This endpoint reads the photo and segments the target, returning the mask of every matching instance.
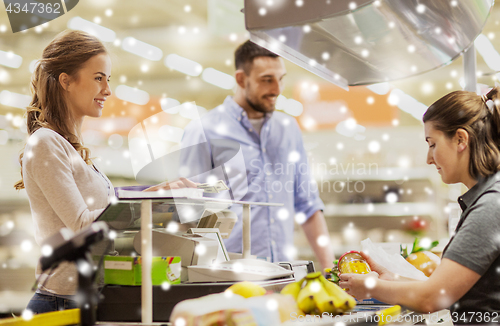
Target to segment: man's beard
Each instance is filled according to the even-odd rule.
[[[272,106],[269,110],[261,104],[254,103],[247,97],[246,96],[246,100],[249,105],[254,111],[266,114],[266,113],[270,113],[274,111],[275,110],[275,106]]]

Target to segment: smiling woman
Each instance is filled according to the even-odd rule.
[[[95,37],[81,31],[65,31],[57,36],[44,50],[41,58],[32,76],[31,87],[33,96],[27,111],[27,128],[29,137],[23,153],[20,157],[22,180],[15,184],[16,189],[25,189],[28,196],[34,225],[36,242],[40,245],[49,237],[64,227],[77,231],[93,223],[115,195],[114,189],[110,181],[90,159],[90,150],[83,145],[81,134],[82,122],[86,116],[100,117],[107,97],[112,94],[108,83],[111,73],[111,61],[103,44]],[[53,270],[43,272],[39,263],[35,274],[41,284],[26,308],[34,313],[54,311],[78,307],[76,300],[77,274],[74,264],[63,263]],[[158,185],[149,190],[189,187],[196,187],[186,179]]]
[[[443,259],[441,263],[426,281],[403,280],[379,265],[366,255],[365,256],[374,273],[364,275],[342,274],[340,285],[359,299],[372,297],[391,304],[401,304],[426,313],[448,308],[452,311],[452,319],[454,323],[498,323],[500,319],[500,280],[497,275],[500,268],[500,243],[497,238],[500,233],[500,226],[498,213],[500,208],[500,88],[496,87],[481,97],[474,93],[462,91],[453,92],[443,97],[430,106],[423,117],[426,140],[429,145],[427,163],[435,165],[445,184],[462,183],[470,189],[457,199],[463,212],[454,235],[443,252]],[[365,283],[369,279],[376,279],[375,286],[368,288]]]
[[[107,97],[111,95],[111,91],[109,86],[109,82],[111,67],[111,62],[108,54],[102,53],[90,58],[81,68],[76,76],[70,76],[63,72],[59,78],[62,86],[66,92],[66,96],[70,111],[72,112],[75,122],[81,126],[84,116],[95,117],[100,117]]]

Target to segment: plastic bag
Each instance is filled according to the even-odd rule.
[[[424,281],[428,279],[423,272],[417,269],[411,264],[404,259],[400,254],[388,254],[384,249],[376,245],[368,238],[360,242],[362,246],[362,251],[368,253],[373,260],[379,264],[386,268],[390,271],[401,276],[418,280]]]
[[[232,325],[237,326],[241,325],[250,326],[276,326],[281,324],[280,315],[277,309],[273,310],[269,309],[267,298],[274,299],[270,296],[262,296],[246,299],[237,294],[219,293],[209,295],[194,299],[190,299],[179,302],[173,309],[170,319],[173,325],[198,326],[225,325]]]

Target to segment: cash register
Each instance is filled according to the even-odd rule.
[[[286,277],[290,277],[295,273],[291,270],[283,268],[280,265],[257,259],[245,259],[231,260],[222,239],[229,238],[236,217],[233,211],[226,210],[216,212],[204,213],[196,228],[192,228],[185,232],[170,232],[165,229],[153,229],[153,256],[181,256],[181,282],[224,282],[247,281],[262,281]],[[134,248],[140,255],[141,251],[141,234],[137,233],[133,241]]]
[[[153,298],[152,308],[154,321],[168,321],[173,307],[182,300],[196,298],[209,294],[222,292],[236,282],[244,280],[257,281],[268,290],[278,291],[294,279],[293,264],[287,263],[281,265],[256,259],[242,259],[232,260],[224,245],[223,239],[229,236],[234,225],[236,216],[230,210],[214,210],[213,212],[205,211],[196,227],[184,232],[168,232],[165,227],[153,229],[152,234],[153,256],[181,256],[181,284],[171,285],[166,289],[159,286],[153,286],[152,292]],[[104,322],[118,321],[129,322],[136,322],[141,320],[141,287],[137,286],[105,285],[101,293],[103,297],[98,306],[97,315],[97,320]],[[141,233],[126,227],[129,240],[129,249],[141,254]],[[110,225],[136,225],[137,207],[134,207],[136,217],[119,213],[127,219],[111,221]],[[120,211],[119,207],[114,207],[114,211]],[[309,271],[313,270],[311,262]],[[119,251],[123,248],[115,248]]]

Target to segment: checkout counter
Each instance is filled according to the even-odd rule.
[[[224,291],[237,281],[250,280],[258,283],[269,291],[278,292],[287,284],[301,278],[315,269],[311,262],[289,262],[276,264],[249,258],[232,260],[224,245],[222,239],[230,234],[235,218],[230,211],[226,210],[228,204],[241,204],[248,208],[255,203],[215,201],[204,199],[175,199],[175,205],[199,205],[197,211],[202,213],[197,228],[190,229],[186,232],[174,232],[165,228],[167,222],[175,215],[173,199],[153,201],[151,207],[153,226],[150,243],[152,256],[181,256],[181,283],[164,287],[160,285],[151,286],[151,322],[157,322],[163,325],[168,322],[173,308],[178,302]],[[144,286],[128,286],[107,284],[102,289],[97,311],[97,320],[99,324],[111,323],[115,325],[125,322],[139,322],[144,316],[143,294]],[[118,232],[113,250],[129,256],[133,251],[144,255],[144,234],[140,229],[140,217],[144,215],[144,206],[136,201],[119,201],[105,211],[98,220],[106,222]],[[340,320],[346,325],[378,325],[396,323],[399,319],[405,324],[423,323],[427,319],[428,323],[439,325],[438,321],[446,320],[446,310],[439,315],[422,315],[403,308],[393,315],[394,319],[381,321],[374,316],[383,311],[391,313],[392,306],[369,304],[360,304],[348,315],[329,318],[316,319],[314,324],[323,325],[334,325]]]
[[[106,222],[117,234],[111,250],[93,254],[102,255],[141,255],[143,265],[146,260],[144,253],[150,250],[151,257],[167,257],[176,256],[181,257],[180,284],[152,285],[133,286],[114,284],[103,285],[97,311],[97,320],[109,322],[137,322],[144,318],[144,293],[146,286],[151,292],[151,307],[147,307],[152,313],[152,321],[164,322],[168,321],[173,307],[182,300],[196,298],[209,294],[222,292],[236,282],[245,280],[257,282],[268,290],[278,292],[288,283],[295,281],[295,277],[302,277],[315,270],[312,262],[287,262],[276,264],[249,257],[250,230],[250,206],[255,205],[279,206],[282,204],[243,202],[204,198],[185,198],[120,200],[110,205],[97,220]],[[248,220],[244,222],[244,253],[241,259],[232,260],[224,245],[223,239],[229,237],[236,218],[235,214],[227,209],[231,205],[243,205]],[[167,227],[169,221],[187,207],[198,214],[200,218],[197,227],[184,232],[172,230]],[[143,200],[150,203],[145,207]]]
[[[148,199],[145,204],[135,201],[119,201],[112,204],[103,213],[97,222],[70,238],[55,239],[53,255],[41,258],[42,269],[48,269],[63,261],[73,261],[80,264],[82,259],[91,259],[89,247],[109,236],[113,242],[103,242],[93,248],[94,257],[119,253],[130,254],[132,250],[143,254],[142,263],[149,258],[145,256],[149,241],[150,267],[152,255],[169,256],[178,256],[182,258],[178,271],[172,271],[173,277],[181,278],[182,282],[170,286],[145,284],[147,279],[151,282],[152,277],[143,277],[141,286],[114,285],[108,284],[101,288],[97,312],[89,308],[68,310],[37,315],[26,321],[17,319],[0,321],[0,326],[41,325],[66,325],[70,324],[93,325],[172,325],[169,321],[173,307],[183,300],[197,298],[210,294],[223,292],[234,283],[241,280],[251,278],[269,291],[278,292],[286,285],[315,270],[311,262],[291,262],[275,264],[254,259],[231,260],[223,244],[221,232],[229,234],[232,223],[231,213],[220,209],[214,218],[213,211],[203,209],[207,218],[202,218],[197,225],[210,227],[191,229],[187,232],[168,232],[159,219],[164,217],[155,216],[157,229],[151,228],[153,205]],[[281,325],[291,325],[309,320],[316,325],[362,325],[409,324],[451,325],[449,313],[445,311],[430,315],[420,315],[402,307],[376,304],[360,304],[353,310],[342,316],[290,316],[290,320]],[[79,293],[85,295],[89,306],[94,306],[97,301],[91,282],[85,282],[84,289],[80,281]],[[171,200],[156,200],[155,210],[166,204],[171,205]],[[79,270],[79,279],[91,280],[94,276]],[[151,320],[144,322],[144,311],[151,313]],[[141,220],[142,228],[138,230],[137,220]],[[150,236],[148,242],[144,240],[148,232]],[[183,203],[192,202],[192,199],[185,199]],[[115,232],[109,232],[109,227],[115,228]],[[197,273],[189,273],[192,267]],[[211,227],[216,225],[222,229]],[[201,200],[205,206],[205,200]]]

